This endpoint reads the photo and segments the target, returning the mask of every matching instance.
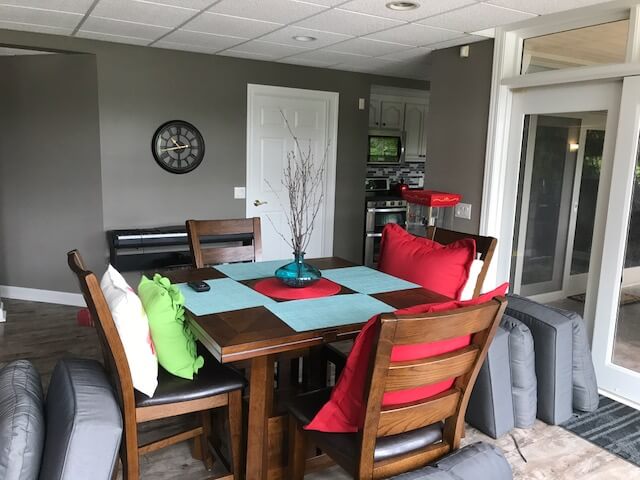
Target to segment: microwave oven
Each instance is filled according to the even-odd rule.
[[[370,130],[368,138],[368,164],[397,164],[404,163],[405,150],[404,146],[405,140],[405,131],[381,130]]]

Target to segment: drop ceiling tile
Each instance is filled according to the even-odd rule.
[[[326,7],[319,5],[289,0],[223,0],[214,6],[209,10],[212,12],[225,14],[248,18],[285,24],[297,21],[323,11]]]
[[[290,58],[293,61],[299,60],[306,61],[322,62],[328,65],[332,65],[342,63],[347,63],[361,56],[360,55],[346,54],[337,52],[333,52],[325,50],[314,50],[316,51],[307,52],[283,59],[287,62]]]
[[[183,44],[201,48],[210,51],[218,51],[229,48],[233,46],[246,41],[247,39],[236,37],[185,31],[183,30],[178,30],[164,37],[161,41],[176,44]]]
[[[292,26],[288,26],[264,36],[260,40],[296,46],[306,48],[320,48],[350,39],[352,37],[345,35],[315,30]],[[310,36],[317,39],[311,42],[301,42],[294,39],[293,36]]]
[[[81,26],[81,30],[111,35],[126,36],[146,39],[150,41],[154,40],[170,31],[170,28],[116,20],[99,17],[89,16]]]
[[[469,44],[488,39],[485,37],[474,35],[465,35],[463,36],[446,41],[433,44],[429,45],[429,48],[434,49],[440,49]]]
[[[309,49],[294,46],[274,43],[261,41],[252,41],[236,46],[231,50],[253,54],[257,54],[262,56],[266,56],[272,59],[294,55],[308,50]]]
[[[263,35],[280,27],[281,25],[277,23],[255,20],[239,17],[205,12],[186,24],[182,28],[185,30],[223,35],[240,36],[247,38],[252,38]]]
[[[473,5],[449,12],[438,15],[417,22],[426,25],[450,29],[468,33],[493,27],[500,25],[504,25],[529,18],[536,16],[535,15],[482,3],[478,3]]]
[[[375,16],[362,14],[339,9],[332,9],[298,23],[298,26],[354,36],[359,36],[390,28],[404,23],[397,20],[387,19]]]
[[[0,19],[0,28],[11,30],[25,31],[51,34],[58,35],[70,35],[75,27],[71,28],[54,27],[50,26],[27,23],[6,21]]]
[[[391,53],[384,55],[380,55],[379,58],[395,62],[411,61],[415,61],[426,58],[433,50],[429,48],[419,47],[415,47],[413,48],[407,49],[400,51]]]
[[[302,0],[305,1],[303,2],[316,4],[328,7],[333,7],[343,3],[344,3],[349,0]]]
[[[560,1],[556,0],[538,0],[534,1],[528,0],[489,0],[487,3],[522,11],[537,14],[547,14],[581,7],[600,3],[604,3],[609,0],[564,0]]]
[[[49,27],[65,31],[74,29],[83,17],[82,14],[57,12],[56,11],[23,7],[0,5],[0,19],[4,22],[8,22],[11,24],[26,24],[34,27],[38,26]],[[32,28],[25,28],[25,30],[39,31]],[[12,29],[23,29],[16,26]]]
[[[197,13],[195,10],[133,0],[100,0],[90,15],[93,16],[112,19],[123,21],[134,22],[151,25],[167,27],[176,27]]]
[[[410,47],[404,45],[361,38],[355,38],[329,47],[328,50],[340,52],[371,56],[380,56],[409,49]]]
[[[75,36],[82,38],[92,39],[110,42],[122,43],[136,45],[149,45],[149,39],[127,36],[107,34],[105,33],[95,32],[83,30],[82,29],[77,32]]]
[[[474,3],[477,0],[436,0],[420,1],[420,6],[414,10],[402,11],[397,11],[387,8],[386,5],[391,0],[352,0],[340,6],[341,9],[384,17],[407,21],[412,21],[420,19]]]
[[[437,28],[433,28],[418,24],[407,24],[384,31],[368,35],[366,38],[414,46],[423,46],[456,38],[461,36],[460,32],[453,31]]]
[[[199,11],[210,7],[214,0],[148,0],[152,3],[160,4],[179,7],[190,8]]]
[[[94,0],[1,0],[1,4],[44,9],[56,11],[84,14],[92,4]]]
[[[216,53],[219,49],[215,48],[211,48],[190,44],[171,42],[162,40],[153,44],[153,47],[160,48],[175,50],[211,54]]]
[[[223,52],[218,53],[218,55],[240,58],[248,59],[266,61],[270,61],[274,58],[270,55],[266,55],[235,50],[226,50]]]

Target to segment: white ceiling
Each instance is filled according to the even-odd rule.
[[[0,28],[66,35],[116,42],[294,64],[422,79],[427,78],[427,57],[431,50],[475,42],[485,38],[472,33],[536,16],[603,2],[598,0],[418,0],[419,8],[404,12],[392,11],[385,6],[389,0],[73,0],[0,0]],[[300,42],[293,39],[297,35],[313,36],[317,41]]]

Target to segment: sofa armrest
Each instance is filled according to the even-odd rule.
[[[122,433],[122,417],[115,395],[104,370],[98,362],[91,360],[68,359],[59,361],[54,370],[47,395],[45,411],[47,427],[43,460],[39,480],[74,480],[78,479],[111,480],[119,449]]]
[[[548,307],[518,295],[507,295],[508,303],[505,313],[521,321],[530,329],[534,339],[538,405],[537,412],[538,418],[549,424],[560,424],[572,417],[572,373],[573,351],[573,327],[570,319],[558,314]]]

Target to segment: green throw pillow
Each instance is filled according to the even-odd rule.
[[[152,281],[143,275],[138,288],[138,294],[142,302],[148,318],[151,334],[155,347],[159,364],[170,373],[179,377],[192,380],[194,375],[204,364],[203,357],[197,355],[195,339],[193,334],[184,322],[184,297],[181,291],[166,278],[156,273]]]

